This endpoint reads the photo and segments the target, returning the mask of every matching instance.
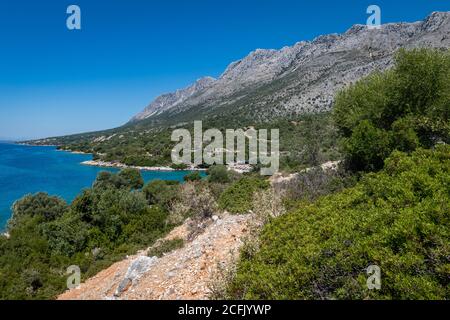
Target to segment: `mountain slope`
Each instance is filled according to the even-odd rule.
[[[214,83],[215,79],[211,77],[205,77],[198,80],[192,85],[186,88],[178,90],[175,92],[162,95],[157,98],[148,106],[140,113],[135,116],[131,119],[131,122],[142,120],[161,113],[180,104],[184,102],[188,99],[202,91],[208,88]]]
[[[395,23],[383,25],[380,30],[370,30],[364,25],[355,25],[343,34],[334,34],[321,36],[310,42],[300,42],[291,47],[285,47],[279,50],[269,50],[257,49],[241,60],[231,63],[217,81],[210,80],[193,94],[186,95],[175,103],[159,104],[160,100],[167,96],[158,97],[151,105],[159,105],[158,112],[153,112],[154,108],[149,108],[134,118],[141,120],[151,118],[159,115],[169,119],[189,110],[197,115],[215,113],[224,108],[237,108],[244,112],[257,109],[262,120],[274,115],[287,115],[293,113],[330,110],[332,104],[334,93],[345,85],[355,81],[375,70],[383,70],[391,66],[394,53],[400,48],[428,47],[433,48],[448,48],[450,44],[448,33],[450,29],[450,12],[435,12],[423,21],[412,23]],[[171,96],[178,97],[179,90]],[[196,83],[190,88],[198,87]]]
[[[152,166],[170,163],[170,151],[173,146],[170,135],[174,127],[190,127],[193,120],[204,120],[204,127],[234,128],[263,125],[268,128],[273,124],[282,129],[277,121],[282,120],[289,126],[294,122],[293,133],[302,134],[294,123],[303,123],[302,114],[321,113],[331,110],[336,92],[349,84],[353,83],[374,71],[382,71],[392,66],[396,50],[403,48],[450,48],[450,12],[434,12],[422,21],[411,23],[392,23],[384,25],[378,30],[369,30],[365,25],[355,25],[343,34],[333,34],[321,36],[309,42],[304,41],[278,50],[257,49],[241,60],[231,63],[217,80],[206,76],[189,87],[159,97],[122,127],[104,131],[62,137],[50,138],[30,142],[34,144],[54,144],[64,149],[91,152],[97,157],[107,161],[119,161],[131,165]],[[326,121],[319,120],[314,126],[325,131],[328,141],[333,135],[333,130]],[[294,146],[290,145],[280,151],[288,153],[294,150],[300,150],[294,157],[301,157],[308,148],[303,145]],[[288,139],[281,133],[281,140],[296,143],[296,139]],[[336,160],[332,157],[324,157],[321,161]],[[329,145],[328,150],[336,149],[334,145]]]

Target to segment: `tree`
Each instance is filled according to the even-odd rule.
[[[137,169],[130,168],[126,168],[126,169],[121,170],[118,175],[121,178],[125,180],[128,186],[132,189],[140,189],[144,186],[144,181],[139,170]]]
[[[165,209],[169,209],[170,205],[177,199],[178,195],[179,187],[179,183],[176,181],[172,181],[154,180],[149,183],[143,188],[143,192],[149,204],[154,205],[158,205]]]
[[[439,145],[433,150],[418,149],[410,155],[396,151],[386,160],[385,168],[381,172],[367,174],[356,186],[311,202],[300,201],[294,211],[274,219],[265,226],[260,236],[256,253],[244,251],[237,267],[237,274],[228,286],[228,299],[272,300],[277,299],[319,299],[323,300],[348,299],[370,300],[377,299],[450,299],[449,283],[450,273],[448,259],[450,252],[450,222],[448,218],[450,198],[448,187],[450,183],[450,145]],[[377,266],[382,270],[381,290],[370,290],[367,285],[368,266]]]
[[[383,160],[394,150],[410,152],[419,147],[429,148],[439,142],[450,143],[450,51],[418,49],[410,51],[400,50],[397,55],[394,68],[383,73],[375,73],[343,90],[337,94],[333,113],[336,124],[343,138],[343,151],[350,169],[368,171],[381,169],[383,165]]]
[[[62,216],[68,209],[67,203],[62,199],[58,197],[53,197],[41,192],[34,195],[27,195],[14,203],[12,209],[13,213],[7,227],[10,229],[17,225],[21,218],[28,216],[29,217],[37,217],[45,221],[52,221]]]
[[[359,171],[372,171],[381,169],[384,164],[384,160],[389,154],[391,150],[390,134],[386,131],[375,127],[367,120],[363,120],[355,127],[351,137],[344,141],[344,149],[347,154],[351,155],[348,160],[351,167]]]
[[[131,168],[126,168],[115,174],[108,171],[104,171],[99,173],[93,185],[93,189],[101,189],[114,188],[118,189],[122,188],[133,189],[139,189],[143,187],[144,181],[141,175],[139,170]]]
[[[184,176],[184,181],[188,181],[192,182],[195,181],[200,181],[202,178],[199,172],[197,171],[193,172],[192,172]]]
[[[230,177],[229,177],[227,168],[223,165],[214,165],[209,168],[207,172],[208,176],[208,181],[214,183],[226,183],[230,182]]]

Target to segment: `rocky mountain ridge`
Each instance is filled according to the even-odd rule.
[[[382,25],[380,29],[369,29],[364,25],[355,25],[342,34],[332,34],[320,36],[312,41],[303,41],[279,50],[269,49],[257,49],[242,59],[231,63],[217,80],[209,77],[200,79],[190,87],[159,97],[131,120],[136,121],[162,116],[168,118],[188,111],[203,115],[207,115],[218,110],[229,108],[241,110],[244,115],[248,110],[253,114],[258,110],[258,115],[264,117],[330,110],[334,94],[345,85],[356,81],[375,70],[384,70],[391,66],[395,52],[400,48],[450,48],[450,12],[434,12],[422,21],[410,23],[391,23]]]

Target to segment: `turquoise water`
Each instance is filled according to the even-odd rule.
[[[74,154],[67,152],[57,151],[55,147],[37,146],[28,146],[0,143],[0,230],[4,229],[5,225],[11,214],[11,205],[18,199],[27,194],[43,191],[51,195],[57,195],[70,202],[79,194],[82,189],[90,187],[99,171],[107,171],[116,172],[117,170],[80,165],[81,161],[92,160],[92,155]],[[146,182],[157,179],[182,181],[187,171],[162,172],[158,171],[145,171],[141,173]]]

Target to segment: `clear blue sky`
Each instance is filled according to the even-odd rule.
[[[142,109],[157,95],[185,86],[203,75],[219,76],[229,63],[241,58],[256,48],[279,48],[303,40],[310,40],[321,34],[343,32],[355,23],[365,23],[367,16],[365,12],[369,4],[378,4],[382,10],[382,22],[411,21],[421,20],[432,11],[450,11],[450,1],[434,0],[385,1],[345,0],[335,1],[317,0],[313,1],[291,0],[163,0],[158,1],[130,0],[1,0],[0,5],[0,138],[35,138],[104,129],[121,125]],[[66,27],[66,8],[71,4],[79,4],[82,14],[82,31],[69,31]]]

